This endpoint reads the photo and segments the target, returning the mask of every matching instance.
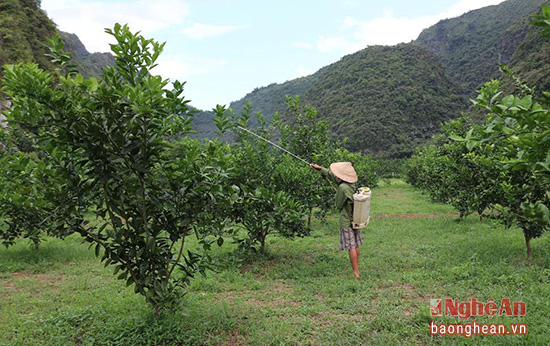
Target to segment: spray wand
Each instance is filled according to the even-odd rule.
[[[275,147],[284,152],[301,161],[311,166],[312,164],[294,154],[287,150],[268,140],[249,130],[240,126],[236,126],[236,127],[249,133],[259,138]]]
[[[251,131],[247,129],[237,125],[236,127],[247,132],[248,133],[253,135],[259,138],[275,147],[284,152],[301,161],[307,164],[311,167],[313,163],[310,163],[296,155],[287,150],[268,140]],[[332,183],[327,176],[327,180],[333,189],[336,191],[336,189]]]

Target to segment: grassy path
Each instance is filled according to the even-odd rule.
[[[527,264],[522,234],[518,229],[505,230],[501,225],[488,222],[481,224],[475,215],[458,223],[451,207],[429,202],[420,192],[403,183],[373,189],[371,225],[365,232],[360,261],[361,280],[354,280],[346,253],[338,251],[337,221],[331,218],[324,222],[315,221],[313,235],[307,238],[292,240],[271,236],[268,240],[268,254],[242,265],[232,262],[227,246],[217,252],[219,257],[227,259],[227,269],[193,281],[186,299],[186,307],[174,315],[161,321],[155,321],[151,312],[141,298],[112,278],[110,273],[76,237],[66,241],[50,240],[35,254],[24,243],[0,252],[0,344],[13,345],[188,345],[360,345],[432,345],[476,344],[513,345],[545,345],[550,331],[550,241],[544,237],[533,242],[534,261]],[[479,323],[527,323],[527,336],[429,336],[430,298],[453,298],[466,302],[474,297],[485,302],[490,298],[526,302],[528,314],[524,317],[476,317]],[[446,317],[437,322],[462,323],[472,321]]]

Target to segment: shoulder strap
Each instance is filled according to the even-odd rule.
[[[334,186],[332,182],[328,177],[329,176],[326,176],[326,180],[328,181],[330,185],[334,190],[334,191],[338,191],[337,190]]]
[[[353,217],[351,213],[350,215],[350,212],[346,209],[346,205],[344,204],[343,208],[350,219],[352,221],[353,221]],[[353,194],[351,198],[352,206],[352,211],[353,209]],[[349,184],[347,185],[351,187]]]

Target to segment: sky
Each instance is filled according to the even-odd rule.
[[[90,53],[110,51],[109,43],[113,43],[112,37],[104,32],[104,28],[112,28],[115,23],[128,24],[132,31],[140,31],[143,36],[167,43],[157,65],[151,72],[171,80],[185,81],[185,95],[193,106],[203,110],[210,110],[218,104],[225,105],[242,98],[253,89],[309,75],[347,55],[373,45],[392,45],[416,39],[422,30],[443,19],[455,17],[472,10],[500,3],[504,0],[387,0],[383,1],[359,0],[282,0],[274,1],[240,0],[42,0],[42,7],[60,30],[77,34]]]

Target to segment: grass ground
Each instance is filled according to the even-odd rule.
[[[429,202],[426,196],[402,182],[373,190],[371,223],[363,235],[365,242],[361,248],[360,267],[362,279],[354,280],[346,253],[338,251],[337,220],[330,217],[324,224],[316,220],[312,236],[293,241],[270,235],[267,254],[243,265],[231,264],[225,269],[193,281],[183,308],[174,315],[158,321],[141,297],[112,277],[111,269],[103,267],[88,248],[76,236],[66,240],[48,239],[36,253],[24,242],[0,251],[0,345],[361,345],[450,345],[461,344],[484,345],[546,345],[550,334],[550,241],[547,236],[533,242],[534,261],[527,262],[522,232],[490,222],[480,223],[475,215],[458,223],[451,207]],[[526,302],[526,317],[476,317],[478,323],[525,323],[529,329],[527,336],[430,336],[430,298],[458,298],[461,302],[475,298],[486,303],[489,298]],[[447,317],[436,318],[436,322],[463,323],[473,321]],[[216,252],[221,259],[228,256],[230,248],[225,246]]]

